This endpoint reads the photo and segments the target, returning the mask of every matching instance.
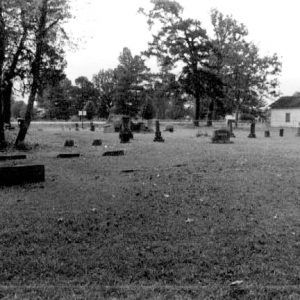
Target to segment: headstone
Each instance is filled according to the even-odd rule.
[[[220,128],[222,129],[215,130],[213,133],[212,139],[212,143],[233,143],[230,140],[230,131],[226,128]]]
[[[230,119],[227,121],[227,125],[230,133],[230,137],[235,137],[234,133],[233,132],[233,123],[235,123],[235,120]]]
[[[103,132],[106,133],[114,133],[115,131],[114,125],[112,124],[105,124],[103,127]]]
[[[0,156],[0,161],[15,160],[27,159],[26,158],[28,157],[25,155],[11,155],[7,156]]]
[[[97,139],[93,141],[92,146],[101,146],[102,144],[102,140],[101,139]]]
[[[172,125],[168,125],[165,127],[165,131],[172,132],[170,133],[174,132],[174,126]]]
[[[74,140],[66,140],[64,146],[67,147],[73,147],[74,145]]]
[[[250,135],[249,133],[248,138],[256,138],[255,129],[255,122],[251,122],[250,129]]]
[[[266,138],[270,137],[270,131],[268,130],[265,131],[265,136]]]
[[[23,165],[21,166],[0,167],[0,186],[7,186],[18,185],[27,183],[31,183],[44,182],[45,180],[45,169],[44,165]]]
[[[92,121],[90,124],[90,131],[94,132],[95,130],[95,126]]]
[[[282,127],[279,131],[279,136],[282,137],[284,136],[284,130]]]
[[[122,124],[121,129],[119,133],[120,142],[123,143],[128,143],[133,137],[132,131],[130,129],[130,117],[128,116],[123,116],[122,119]]]
[[[125,151],[123,150],[118,150],[114,151],[108,151],[103,153],[103,156],[123,156],[125,155]]]
[[[161,135],[160,128],[160,124],[158,120],[156,120],[155,125],[156,125],[156,129],[155,134],[154,142],[164,142],[164,140]]]
[[[297,133],[296,136],[300,137],[300,125],[297,129]]]
[[[61,154],[59,154],[58,153],[57,158],[71,158],[80,157],[80,154],[78,153],[65,153]]]
[[[77,123],[75,123],[75,130],[78,131],[79,131],[79,124]]]

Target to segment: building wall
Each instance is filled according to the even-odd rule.
[[[300,125],[300,108],[295,108],[293,109],[271,109],[271,126],[274,127],[299,127]],[[290,122],[286,122],[286,114],[289,113],[290,115]]]

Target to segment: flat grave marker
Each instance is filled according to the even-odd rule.
[[[0,167],[0,186],[8,186],[19,185],[29,183],[33,183],[44,182],[45,180],[45,169],[44,165],[20,165],[18,166]]]
[[[103,156],[123,156],[125,155],[125,151],[123,150],[117,150],[113,151],[108,151],[103,153]]]
[[[4,156],[0,156],[0,161],[15,160],[20,160],[25,159],[28,157],[25,155],[6,155]]]
[[[73,158],[80,157],[80,154],[78,153],[61,153],[63,154],[59,154],[58,153],[57,158]]]

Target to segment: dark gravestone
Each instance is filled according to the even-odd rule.
[[[7,186],[18,185],[27,183],[31,183],[44,182],[45,180],[45,170],[44,165],[24,165],[22,166],[0,167],[0,186]]]
[[[282,127],[279,131],[279,136],[282,137],[284,136],[284,130]]]
[[[75,130],[78,131],[79,131],[79,124],[77,123],[75,123]]]
[[[228,120],[227,125],[230,133],[230,137],[235,137],[234,133],[233,132],[233,123],[235,123],[235,120]]]
[[[265,136],[266,138],[270,137],[270,131],[268,130],[265,131]]]
[[[165,129],[165,131],[172,132],[170,133],[174,132],[174,126],[172,125],[167,125]]]
[[[92,121],[90,124],[90,131],[94,132],[95,130],[95,126]]]
[[[248,138],[256,138],[255,129],[255,122],[251,122],[250,129],[250,135],[249,133]]]
[[[92,146],[101,146],[102,144],[102,140],[101,139],[97,139],[93,141]]]
[[[223,128],[221,129],[215,130],[213,133],[212,139],[212,143],[231,143],[230,140],[230,132],[227,128]]]
[[[128,116],[123,116],[122,119],[122,123],[121,128],[119,134],[120,142],[123,143],[128,143],[133,137],[132,130],[131,132],[130,125],[130,117]]]
[[[27,159],[26,158],[28,157],[25,155],[12,155],[8,156],[0,156],[0,161],[15,160]]]
[[[297,128],[297,132],[296,136],[300,137],[300,127]]]
[[[118,150],[114,151],[108,151],[103,153],[103,156],[123,156],[125,155],[125,151],[123,150]]]
[[[73,158],[80,157],[80,154],[76,153],[66,153],[62,154],[58,154],[57,157],[58,158]]]
[[[161,135],[160,129],[160,125],[158,120],[156,120],[155,125],[156,123],[156,128],[154,142],[164,142],[164,140]]]
[[[74,140],[66,140],[64,146],[67,147],[73,147],[74,145]]]

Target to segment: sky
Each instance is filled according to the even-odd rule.
[[[90,79],[102,69],[115,68],[118,64],[118,58],[123,48],[128,47],[134,55],[146,50],[148,42],[151,41],[151,34],[148,29],[145,17],[137,13],[139,7],[150,7],[150,0],[71,0],[73,18],[67,25],[67,30],[73,40],[77,45],[76,49],[68,49],[66,57],[68,64],[66,72],[68,77],[73,81],[80,76],[85,76]],[[249,32],[249,39],[259,46],[262,55],[278,54],[282,63],[282,73],[280,77],[280,90],[283,95],[291,95],[296,91],[300,91],[300,42],[299,38],[300,20],[299,16],[300,6],[300,0],[188,0],[177,0],[184,7],[184,16],[198,19],[207,30],[211,30],[210,19],[210,10],[214,7],[226,15],[230,15],[238,21],[245,24]]]

